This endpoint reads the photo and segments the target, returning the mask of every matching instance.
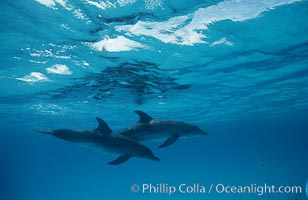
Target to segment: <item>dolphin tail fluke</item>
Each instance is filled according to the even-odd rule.
[[[34,131],[45,134],[52,134],[55,133],[51,130],[39,130],[33,129]]]
[[[123,163],[127,161],[128,159],[129,161],[130,156],[122,155],[124,156],[120,156],[116,159],[108,163],[108,164],[113,165],[118,165]]]

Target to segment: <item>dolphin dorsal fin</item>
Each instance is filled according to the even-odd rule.
[[[139,115],[139,119],[138,123],[147,123],[151,121],[152,119],[153,121],[153,118],[144,112],[142,111],[136,110],[135,113]]]
[[[99,125],[97,128],[97,130],[101,131],[102,133],[107,134],[112,133],[112,131],[106,123],[105,121],[100,118],[97,117],[96,119]]]

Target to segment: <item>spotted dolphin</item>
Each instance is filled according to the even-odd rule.
[[[67,129],[55,130],[35,130],[35,131],[46,134],[50,134],[58,138],[78,144],[89,149],[105,153],[117,154],[118,158],[108,163],[114,165],[122,164],[128,160],[132,157],[138,157],[157,161],[161,160],[155,156],[149,148],[142,144],[134,140],[123,135],[117,134],[113,132],[105,122],[105,121],[97,117],[96,119],[100,125],[95,129],[89,130],[71,130]]]
[[[190,137],[200,135],[207,135],[208,133],[200,129],[198,126],[183,122],[179,121],[154,119],[143,111],[138,111],[138,110],[134,112],[139,115],[139,121],[135,124],[119,132],[119,134],[129,137],[137,141],[146,141],[146,140],[150,141],[155,140],[164,139],[164,141],[159,147],[161,148],[166,147],[174,143],[178,138],[183,137]]]

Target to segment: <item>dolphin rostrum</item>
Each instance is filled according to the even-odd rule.
[[[114,165],[122,164],[132,157],[137,157],[144,158],[152,160],[159,161],[160,159],[155,156],[149,148],[142,144],[132,139],[122,135],[113,133],[112,131],[105,122],[105,121],[99,118],[96,118],[99,124],[98,128],[90,130],[70,130],[66,129],[56,130],[35,130],[35,131],[46,134],[50,134],[61,139],[79,144],[80,145],[96,151],[118,155],[119,157],[113,161],[109,162],[109,164]]]
[[[159,147],[161,148],[166,147],[172,144],[180,137],[188,137],[200,135],[207,135],[208,133],[202,130],[197,126],[180,121],[164,120],[155,119],[150,116],[144,112],[138,110],[134,112],[139,115],[139,121],[135,124],[119,132],[119,134],[129,137],[137,141],[153,140],[162,139],[166,139]]]

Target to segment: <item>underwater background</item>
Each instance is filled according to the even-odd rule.
[[[0,45],[0,200],[56,200],[151,199],[279,199],[291,200],[308,199],[308,22],[308,1],[304,0],[139,0],[37,0],[17,1],[1,0],[0,5],[0,20],[1,24]],[[48,135],[37,134],[33,129],[92,129],[97,127],[96,117],[102,117],[115,132],[135,123],[139,119],[133,110],[141,110],[158,119],[180,120],[194,124],[207,131],[210,135],[178,140],[168,148],[158,149],[159,142],[145,142],[159,158],[160,162],[134,158],[119,166],[107,165],[116,157],[98,153]],[[206,186],[221,184],[233,186],[257,184],[255,185],[302,186],[301,193],[268,194],[218,193],[176,193],[171,195],[161,192],[146,193],[130,191],[133,184],[151,184],[156,185],[200,184]]]

